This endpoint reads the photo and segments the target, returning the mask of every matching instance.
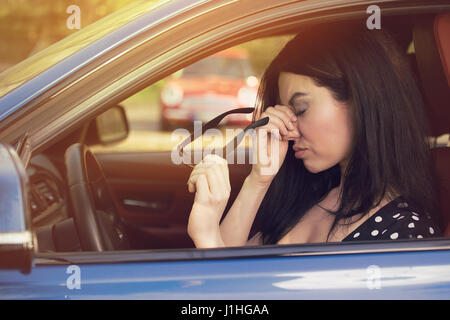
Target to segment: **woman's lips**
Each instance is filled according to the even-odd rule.
[[[307,150],[308,150],[307,148],[303,148],[298,146],[293,146],[293,149],[295,153],[295,157],[299,157],[303,156],[306,151]]]
[[[302,157],[308,149],[304,148],[306,149],[299,149],[301,148],[295,150],[298,150],[295,153],[295,157]]]

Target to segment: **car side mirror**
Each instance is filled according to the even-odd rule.
[[[104,145],[112,143],[118,142],[128,137],[129,131],[129,127],[128,122],[124,108],[120,104],[109,109],[95,118],[88,126],[85,143],[89,145],[102,144]]]
[[[29,182],[27,174],[21,161],[15,150],[9,145],[0,144],[0,269],[17,269],[25,273],[30,273],[32,265],[33,245],[34,241],[31,229],[31,218],[28,198],[29,190]]]

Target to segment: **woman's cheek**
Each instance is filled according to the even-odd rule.
[[[315,122],[311,121],[309,126],[304,125],[304,132],[305,146],[311,148],[311,159],[316,163],[317,169],[321,169],[319,171],[325,170],[333,166],[341,160],[347,151],[347,142],[348,136],[343,127],[336,123],[336,117],[333,122],[331,117],[326,117],[319,120],[317,118]]]

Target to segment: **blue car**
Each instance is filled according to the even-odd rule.
[[[445,218],[444,237],[424,239],[230,247],[217,249],[196,249],[186,231],[189,214],[194,198],[185,186],[192,168],[171,162],[173,140],[169,133],[160,133],[143,124],[141,111],[150,108],[127,107],[131,100],[147,90],[152,90],[184,68],[222,50],[256,41],[282,41],[307,24],[354,20],[366,25],[375,11],[367,10],[374,1],[208,0],[176,0],[158,2],[139,1],[79,31],[0,74],[0,299],[218,299],[222,300],[361,299],[450,299],[450,145],[441,138],[450,133],[449,83],[450,47],[448,43],[450,8],[449,0],[417,1],[390,0],[379,3],[381,26],[393,30],[402,46],[414,62],[433,116],[433,141],[439,141],[433,151],[441,189],[440,206]],[[231,203],[251,169],[251,165],[230,165]],[[246,313],[264,313],[264,305],[247,307]],[[238,149],[247,155],[249,147]]]

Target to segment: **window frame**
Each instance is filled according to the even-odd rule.
[[[244,259],[259,258],[292,257],[371,254],[434,251],[450,251],[450,238],[439,238],[392,240],[362,241],[331,243],[320,243],[250,246],[218,248],[202,249],[191,248],[179,249],[136,250],[95,252],[78,252],[34,253],[34,265],[87,264],[100,264],[123,263],[145,262],[149,263],[164,262],[196,261]]]
[[[198,260],[251,258],[256,257],[297,256],[348,254],[442,250],[450,250],[450,239],[442,238],[421,239],[365,242],[318,244],[301,244],[211,249],[142,250],[130,251],[98,252],[44,253],[35,253],[35,264],[40,265],[67,263],[117,263]],[[163,72],[159,70],[145,71],[145,68],[151,65],[153,61],[148,61],[125,77],[118,77],[115,82],[109,83],[104,88],[99,90],[93,98],[77,103],[70,112],[78,112],[90,109],[86,116],[80,118],[79,122],[87,118],[91,118],[107,109],[112,104],[124,99],[179,69],[212,53],[262,36],[279,35],[285,34],[306,23],[340,19],[346,19],[366,16],[365,5],[360,5],[338,13],[328,12],[325,7],[325,13],[316,15],[296,12],[295,16],[306,17],[300,22],[286,19],[284,24],[280,26],[265,27],[261,30],[255,30],[250,34],[237,39],[228,38],[221,44],[217,43],[213,46],[201,49],[184,61],[173,58],[171,67]],[[51,109],[70,94],[79,86],[88,81],[90,76],[100,77],[103,73],[112,70],[119,63],[124,62],[126,56],[136,49],[142,50],[149,46],[150,41],[141,40],[149,36],[144,34],[139,41],[128,43],[107,54],[95,63],[83,70],[88,76],[81,76],[78,72],[62,82],[54,91],[50,90],[28,106],[32,109],[45,102],[47,111]],[[49,146],[50,142],[50,136],[56,136],[64,127],[68,117],[57,122],[50,131],[37,130],[31,137],[33,144],[33,152],[37,152]],[[386,14],[400,15],[409,7],[405,4],[405,10],[394,6],[386,9]],[[426,6],[424,0],[424,6],[409,14],[413,15],[422,12],[438,11],[431,6]],[[116,59],[117,51],[128,53]],[[107,96],[103,96],[106,90],[115,87]],[[131,83],[133,85],[119,93],[120,88],[124,88]],[[129,63],[136,63],[135,59],[130,59]],[[69,89],[60,89],[65,86]]]

